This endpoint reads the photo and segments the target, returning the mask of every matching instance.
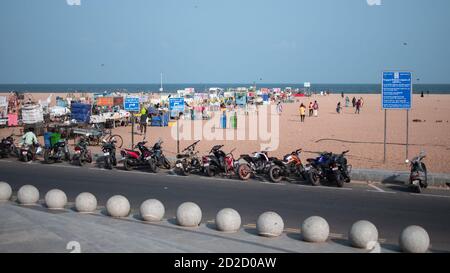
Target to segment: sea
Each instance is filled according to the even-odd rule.
[[[155,93],[160,92],[160,84],[0,84],[0,92],[9,92],[13,91],[22,93],[66,93],[83,92],[102,93],[106,92],[119,91],[131,93],[144,92]],[[331,93],[345,93],[376,94],[381,93],[381,84],[312,84],[308,91],[315,92],[327,91]],[[176,92],[186,88],[194,88],[196,92],[201,92],[206,91],[210,88],[234,89],[240,87],[249,87],[255,85],[251,83],[221,84],[219,83],[215,84],[188,83],[184,84],[163,84],[163,91],[166,93]],[[432,94],[450,94],[450,84],[414,84],[413,88],[413,92],[417,94],[422,92]],[[292,84],[286,83],[256,83],[257,89],[264,88],[279,88],[284,89],[288,87],[295,89],[305,90],[303,83]]]

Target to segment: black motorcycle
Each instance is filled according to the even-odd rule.
[[[64,160],[66,161],[70,161],[71,160],[71,156],[70,154],[68,145],[67,140],[63,139],[60,139],[59,141],[55,143],[52,147],[48,148],[45,149],[44,154],[44,162],[48,164],[54,163],[56,162],[60,162]]]
[[[89,144],[88,140],[84,138],[81,138],[79,142],[75,147],[74,149],[74,153],[72,159],[72,163],[74,164],[78,164],[79,166],[83,166],[85,162],[90,163],[92,163],[92,156],[91,151],[87,148]]]
[[[320,185],[320,180],[325,180],[329,182],[334,183],[339,187],[343,187],[345,182],[350,182],[349,169],[352,166],[347,165],[347,161],[345,158],[345,154],[349,152],[346,151],[339,155],[331,153],[327,153],[327,152],[320,154],[320,156],[314,159],[307,159],[308,164],[305,167],[305,169],[308,180],[312,185],[316,186]]]
[[[177,172],[182,175],[187,175],[191,173],[198,173],[202,171],[203,169],[200,158],[198,157],[198,153],[195,149],[200,140],[198,140],[184,149],[183,149],[181,153],[177,155],[177,160],[175,165],[176,169]]]
[[[172,167],[169,161],[166,157],[163,152],[162,146],[163,142],[160,138],[154,145],[151,150],[151,155],[149,159],[150,170],[154,172],[158,172],[160,168],[171,169]]]
[[[426,166],[422,161],[426,156],[424,152],[420,152],[419,156],[413,158],[410,162],[407,160],[410,164],[411,171],[410,172],[409,182],[409,186],[413,188],[417,193],[421,193],[422,189],[426,189],[428,186],[427,168]]]
[[[239,160],[238,158],[239,166],[237,172],[240,179],[243,180],[249,180],[252,175],[254,176],[267,175],[273,163],[272,162],[276,158],[269,158],[268,154],[265,150],[261,152],[256,152],[251,155],[245,154],[240,156]]]
[[[275,183],[279,183],[284,178],[297,178],[301,177],[304,180],[306,180],[307,176],[301,157],[302,149],[298,149],[291,153],[284,156],[283,160],[275,159],[272,160],[273,165],[269,170],[269,177],[271,181]]]
[[[18,159],[23,162],[27,162],[31,161],[35,159],[36,155],[41,154],[41,151],[42,149],[39,143],[37,143],[30,145],[24,144],[20,147]]]
[[[3,138],[0,143],[0,157],[2,158],[6,158],[12,155],[17,155],[17,149],[14,143],[13,135],[10,135],[10,136]]]
[[[104,162],[104,167],[107,169],[112,169],[113,166],[117,166],[116,153],[116,140],[113,136],[109,141],[103,140],[102,147],[103,156]]]
[[[235,174],[237,170],[238,166],[238,162],[234,158],[233,153],[235,149],[233,149],[230,153],[226,154],[222,149],[224,145],[216,145],[210,150],[209,155],[202,157],[203,169],[206,175],[211,177],[219,174],[223,174],[226,176],[231,176]]]

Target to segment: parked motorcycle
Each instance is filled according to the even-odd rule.
[[[238,160],[239,164],[237,171],[238,175],[241,180],[248,180],[251,176],[264,175],[268,174],[271,167],[275,158],[269,158],[266,150],[261,152],[255,152],[251,155],[245,154],[240,156]]]
[[[154,172],[158,172],[160,167],[167,169],[171,169],[171,165],[169,161],[166,157],[163,152],[162,146],[163,142],[160,138],[154,145],[151,150],[151,155],[149,159],[149,162],[150,170]]]
[[[198,173],[202,171],[203,169],[200,158],[198,157],[198,153],[195,149],[200,140],[198,140],[184,149],[183,149],[181,153],[177,155],[177,160],[175,165],[176,169],[177,172],[182,175],[187,175],[191,173]]]
[[[20,149],[19,154],[19,160],[24,162],[28,162],[33,160],[35,157],[37,155],[42,153],[42,149],[39,143],[35,143],[37,144],[29,145],[23,144]]]
[[[307,159],[308,164],[305,168],[307,175],[308,180],[312,185],[316,186],[320,185],[320,180],[325,180],[334,183],[339,187],[343,187],[345,182],[350,182],[350,175],[351,165],[347,165],[347,161],[344,156],[349,152],[347,150],[339,155],[327,152],[320,154],[320,156],[314,159],[313,158]]]
[[[65,161],[69,161],[71,160],[71,156],[70,154],[68,145],[67,140],[63,139],[62,139],[57,142],[50,148],[46,148],[44,152],[44,162],[48,164],[59,162],[65,160]]]
[[[276,159],[272,160],[273,164],[269,171],[269,177],[271,181],[275,183],[279,183],[283,178],[296,177],[301,177],[306,181],[306,175],[304,167],[300,157],[301,155],[302,149],[298,149],[290,154],[285,155],[282,160]]]
[[[146,142],[145,140],[138,143],[137,144],[134,148],[134,150],[128,149],[122,149],[121,151],[122,159],[125,170],[130,171],[135,168],[140,167],[149,167],[151,163],[150,162],[153,151],[146,147],[147,141]],[[154,170],[151,167],[152,171]]]
[[[106,169],[112,169],[112,167],[117,165],[116,154],[116,140],[113,136],[109,141],[103,140],[102,147],[104,161],[104,165]]]
[[[215,145],[211,150],[207,156],[203,156],[202,160],[203,164],[203,169],[206,175],[211,177],[219,174],[223,174],[227,176],[233,175],[237,171],[235,171],[238,167],[238,161],[235,160],[233,153],[235,149],[233,149],[230,153],[226,154],[222,149],[224,145]]]
[[[1,158],[5,158],[10,156],[13,155],[17,155],[17,149],[14,143],[13,135],[11,133],[11,135],[2,139],[0,143],[0,156]]]
[[[78,164],[79,166],[83,166],[85,162],[90,163],[92,163],[92,156],[91,151],[87,148],[89,144],[88,140],[84,138],[81,138],[77,145],[76,145],[74,149],[74,153],[72,159],[72,163],[74,164]]]
[[[411,172],[410,171],[409,186],[411,187],[418,193],[422,193],[422,189],[426,189],[428,187],[427,176],[427,170],[426,166],[422,161],[426,156],[425,152],[422,151],[416,158],[415,156],[409,163],[409,160],[405,161],[410,164]]]

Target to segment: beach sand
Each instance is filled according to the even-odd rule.
[[[345,102],[340,95],[321,96],[317,95],[310,98],[299,98],[293,103],[283,105],[283,112],[280,116],[280,141],[278,149],[270,153],[270,155],[280,157],[301,147],[305,151],[303,155],[304,159],[317,156],[314,152],[327,151],[339,153],[346,149],[351,150],[347,157],[354,168],[384,169],[395,170],[409,170],[405,163],[406,123],[406,111],[391,110],[387,113],[387,162],[383,165],[384,112],[381,108],[381,96],[373,94],[349,94],[350,99],[364,97],[364,105],[359,115],[354,113],[354,107],[344,108],[340,114],[336,113],[336,103],[341,100],[341,105],[345,107]],[[423,98],[415,94],[410,114],[409,145],[409,159],[424,150],[427,156],[424,162],[427,164],[429,172],[438,173],[450,173],[450,95],[428,95]],[[235,157],[245,153],[250,153],[260,150],[261,141],[244,141],[240,140],[226,141],[212,141],[202,140],[198,146],[199,153],[206,154],[214,144],[225,144],[225,152],[235,148]],[[168,156],[174,156],[176,151],[176,140],[172,136],[171,127],[147,127],[147,140],[152,143],[161,137],[164,142],[163,146]],[[308,106],[310,100],[317,100],[320,108],[318,117],[307,117],[305,122],[301,124],[298,109],[301,102]],[[131,127],[119,127],[113,131],[124,138],[124,144],[131,145]],[[14,130],[19,134],[19,128],[0,129],[0,137],[7,135]],[[34,100],[45,100],[50,94],[31,94]],[[184,140],[179,143],[181,149],[193,142]],[[135,138],[135,142],[144,139],[139,133]],[[61,94],[54,94],[51,102],[54,104],[56,96],[65,96]],[[101,151],[98,147],[92,147],[93,152]],[[412,122],[418,119],[422,122]],[[233,132],[232,128],[227,130],[229,132]],[[0,96],[8,95],[0,93]]]

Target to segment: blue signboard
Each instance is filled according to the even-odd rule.
[[[383,72],[382,95],[382,109],[411,109],[412,105],[412,72]]]
[[[185,106],[184,98],[169,98],[169,110],[171,114],[172,117],[177,116],[180,112],[184,112]]]
[[[124,101],[124,110],[132,112],[139,112],[140,110],[140,104],[139,97],[126,97]]]

